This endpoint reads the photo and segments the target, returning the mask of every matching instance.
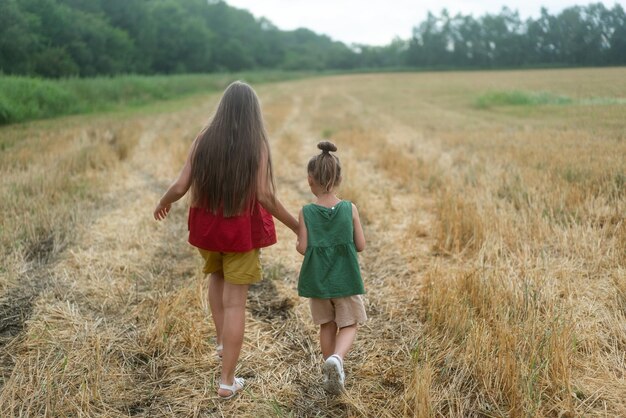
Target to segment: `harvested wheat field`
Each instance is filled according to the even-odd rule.
[[[187,243],[186,202],[176,203],[167,220],[159,224],[151,217],[155,203],[181,167],[192,140],[209,117],[220,95],[198,96],[131,111],[72,117],[0,128],[1,221],[0,314],[0,416],[59,416],[120,417],[124,416],[365,417],[437,416],[454,417],[522,417],[626,416],[626,69],[609,69],[379,74],[335,76],[255,86],[261,100],[270,135],[279,197],[293,213],[310,200],[305,167],[321,137],[335,141],[345,172],[340,194],[359,206],[369,247],[361,254],[369,322],[360,329],[354,348],[346,360],[346,393],[339,397],[326,396],[319,383],[322,358],[306,300],[297,297],[296,284],[301,256],[295,252],[295,235],[278,224],[279,243],[263,252],[265,280],[250,290],[244,346],[237,374],[247,379],[245,392],[227,403],[215,398],[219,372],[200,257]]]

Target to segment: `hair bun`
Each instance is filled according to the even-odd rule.
[[[322,141],[317,144],[317,146],[321,151],[326,153],[333,152],[337,151],[337,147],[331,142],[327,141]]]

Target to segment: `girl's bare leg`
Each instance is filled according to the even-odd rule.
[[[320,325],[320,344],[324,360],[330,356],[335,353],[335,349],[337,329],[336,323],[333,321]]]
[[[337,354],[343,359],[346,355],[351,347],[355,339],[357,330],[357,325],[353,323],[353,325],[341,328],[337,334],[336,339],[334,350],[334,353],[330,354]]]
[[[216,341],[217,345],[222,344],[222,334],[224,319],[223,294],[224,288],[224,282],[223,273],[221,270],[210,274],[209,279],[209,303],[216,332]]]
[[[245,308],[248,289],[249,285],[237,285],[223,282],[223,309],[224,315],[223,320],[222,341],[224,348],[222,358],[221,384],[234,385],[235,370],[240,353],[243,341],[245,325]],[[218,393],[221,397],[231,395],[231,391],[219,389]]]

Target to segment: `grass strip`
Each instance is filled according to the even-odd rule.
[[[265,71],[258,72],[172,75],[168,76],[150,76],[128,75],[113,77],[102,77],[85,79],[73,78],[55,80],[17,76],[0,76],[0,125],[4,125],[32,120],[56,117],[64,115],[88,113],[112,109],[119,106],[142,105],[156,101],[176,98],[196,93],[219,91],[234,80],[241,79],[253,84],[302,78],[312,75],[312,73],[300,72]]]
[[[516,90],[512,91],[494,91],[488,92],[478,97],[475,101],[475,106],[481,109],[486,109],[498,106],[527,106],[550,105],[568,105],[573,103],[572,99],[566,96],[553,94],[548,92],[530,92]]]

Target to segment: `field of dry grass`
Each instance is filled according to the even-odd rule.
[[[152,207],[181,166],[190,143],[209,116],[219,96],[197,97],[132,111],[66,118],[0,128],[0,258],[0,416],[248,416],[252,417],[545,416],[626,416],[626,69],[349,75],[260,85],[258,89],[269,130],[280,198],[293,213],[310,199],[304,167],[321,137],[329,137],[337,144],[345,171],[341,195],[359,205],[369,246],[361,256],[369,321],[362,329],[346,362],[347,392],[339,398],[325,396],[319,382],[321,359],[306,300],[297,298],[296,283],[300,260],[291,231],[278,226],[279,243],[263,252],[265,281],[250,291],[246,336],[238,374],[248,379],[246,391],[233,402],[221,402],[215,398],[218,367],[200,258],[186,242],[186,204],[178,203],[165,223],[157,223],[151,218]],[[545,93],[571,98],[566,104],[476,106],[478,99],[493,91]]]

